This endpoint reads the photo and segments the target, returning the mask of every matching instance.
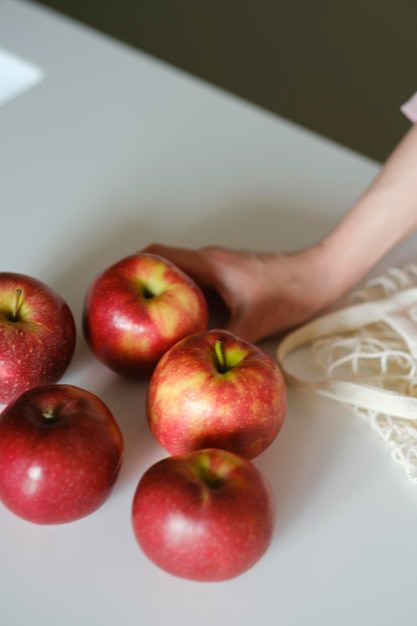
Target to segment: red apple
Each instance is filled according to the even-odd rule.
[[[122,259],[107,269],[94,280],[88,291],[84,308],[83,324],[86,340],[95,356],[111,369],[118,373],[128,377],[139,378],[150,373],[163,353],[180,339],[192,333],[206,328],[208,324],[208,309],[206,301],[200,288],[185,274],[169,261],[157,255],[149,253],[138,253]]]
[[[5,404],[31,387],[57,382],[65,372],[73,356],[76,339],[76,330],[73,315],[64,300],[44,283],[32,277],[16,273],[0,272],[0,404]]]
[[[150,429],[157,441],[171,454],[182,454],[206,447],[222,448],[251,459],[263,452],[273,441],[279,432],[285,417],[287,400],[286,389],[283,376],[276,362],[261,348],[245,341],[228,331],[214,329],[193,334],[180,341],[165,353],[155,368],[149,383],[146,402],[147,416]]]
[[[91,513],[101,506],[109,495],[118,475],[123,456],[123,439],[119,428],[111,412],[101,400],[90,392],[74,386],[58,384],[42,386],[28,390],[15,400],[7,405],[0,416],[0,499],[7,508],[21,518],[39,524],[58,524],[74,521]]]
[[[138,543],[148,558],[161,568],[173,575],[198,581],[220,581],[238,576],[254,565],[266,551],[271,541],[274,523],[274,510],[271,490],[259,470],[249,461],[227,451],[216,449],[204,449],[185,455],[165,458],[150,467],[141,478],[134,495],[132,510],[133,530]]]

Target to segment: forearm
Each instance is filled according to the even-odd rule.
[[[327,263],[331,263],[334,270],[333,279],[337,282],[340,293],[351,287],[376,263],[390,250],[417,228],[417,124],[410,130],[392,154],[375,180],[345,218],[320,244],[323,256]]]

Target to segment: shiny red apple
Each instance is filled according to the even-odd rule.
[[[0,272],[0,404],[5,404],[31,387],[57,382],[65,372],[73,356],[76,339],[76,330],[72,312],[62,297],[42,282],[30,276],[9,272]]]
[[[120,260],[107,269],[94,280],[88,291],[84,307],[83,326],[86,340],[95,356],[112,370],[125,376],[139,378],[150,373],[163,353],[180,339],[192,333],[206,328],[208,324],[208,310],[206,301],[200,288],[184,273],[169,261],[157,255],[149,253],[138,253]]]
[[[74,521],[91,513],[101,506],[108,497],[117,478],[123,457],[123,441],[120,429],[108,407],[96,396],[86,390],[70,385],[57,384],[32,388],[7,405],[0,416],[0,499],[7,508],[21,518],[39,524],[59,524]]]
[[[205,449],[184,455],[166,458],[151,466],[142,476],[135,492],[132,507],[132,519],[134,534],[139,545],[150,560],[167,572],[176,576],[197,581],[221,581],[236,577],[252,567],[262,556],[270,545],[274,524],[274,508],[271,490],[263,476],[253,463],[227,451],[216,449]]]
[[[167,351],[156,366],[150,380],[147,393],[147,418],[151,432],[162,447],[171,454],[181,454],[202,448],[211,447],[223,448],[249,459],[256,457],[272,443],[280,431],[286,414],[287,396],[284,378],[276,362],[262,349],[225,330],[214,329],[192,334],[180,341]]]

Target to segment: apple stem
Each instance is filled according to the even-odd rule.
[[[47,408],[43,410],[42,414],[43,418],[47,421],[53,421],[56,417],[56,412],[51,408]]]
[[[12,313],[12,320],[16,322],[19,318],[19,313],[21,306],[22,302],[21,298],[22,294],[22,289],[20,288],[16,288],[15,298],[14,305]]]
[[[225,355],[223,349],[223,342],[220,340],[216,340],[215,343],[214,347],[217,360],[217,368],[220,373],[223,373],[227,371]]]
[[[225,484],[225,480],[219,468],[215,462],[214,466],[211,462],[210,455],[204,454],[200,456],[198,468],[199,476],[206,486],[212,489],[217,489],[221,488]]]

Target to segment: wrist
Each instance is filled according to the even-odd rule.
[[[323,304],[326,306],[344,295],[355,286],[370,268],[366,263],[366,259],[362,258],[355,246],[355,242],[349,241],[343,242],[330,234],[310,250],[311,254],[309,261],[311,269],[319,278],[322,284],[320,290],[326,300]]]

